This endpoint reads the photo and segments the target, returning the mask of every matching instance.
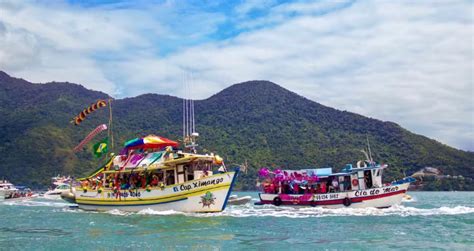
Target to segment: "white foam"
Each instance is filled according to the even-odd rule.
[[[177,211],[172,210],[158,211],[153,210],[149,208],[148,209],[144,209],[137,212],[137,214],[142,215],[181,215],[185,214],[185,213]]]
[[[5,201],[1,204],[7,205],[14,206],[39,207],[37,206],[52,207],[66,207],[71,206],[76,204],[74,204],[68,203],[63,201],[63,202],[46,201],[36,200],[15,200],[13,201]]]
[[[368,208],[351,208],[329,209],[318,207],[296,207],[265,205],[259,206],[248,204],[246,205],[236,205],[228,206],[225,211],[217,213],[185,213],[173,210],[161,211],[157,211],[150,209],[144,209],[136,213],[125,212],[117,209],[110,210],[105,212],[112,215],[125,216],[134,214],[141,215],[183,215],[193,217],[280,217],[297,218],[320,217],[360,216],[399,216],[403,217],[416,216],[449,215],[469,214],[474,213],[474,207],[464,206],[445,206],[434,208],[419,208],[402,205],[396,205],[386,209]],[[0,204],[6,205],[19,206],[36,207],[40,206],[49,207],[62,208],[62,212],[85,212],[68,208],[76,204],[69,204],[71,203],[40,200],[17,200],[15,201],[6,201]]]
[[[172,210],[162,211],[157,211],[150,209],[144,209],[135,214],[144,215],[184,215],[192,217],[278,217],[297,218],[320,217],[361,216],[399,216],[403,217],[412,216],[449,215],[453,215],[474,213],[474,208],[462,206],[450,207],[444,207],[428,209],[423,209],[411,207],[399,206],[394,206],[388,209],[366,208],[350,208],[328,209],[317,207],[314,208],[306,207],[297,208],[293,207],[277,207],[270,205],[258,206],[249,205],[245,206],[230,206],[225,211],[217,213],[185,213]],[[108,213],[119,215],[127,215],[131,213],[118,212],[113,210]]]
[[[404,198],[402,198],[402,202],[405,203],[409,203],[418,201],[415,199],[417,198],[411,197],[410,199]]]
[[[369,208],[351,208],[329,209],[317,207],[314,208],[308,207],[297,208],[293,207],[277,207],[269,205],[259,207],[249,206],[245,207],[239,206],[230,207],[223,212],[207,214],[198,214],[194,213],[185,215],[199,217],[227,216],[230,217],[280,217],[297,218],[320,217],[361,216],[402,216],[400,217],[417,216],[444,215],[454,215],[474,213],[474,208],[465,206],[445,207],[426,209],[411,207],[407,207],[400,205],[385,209]]]
[[[113,209],[105,212],[112,215],[126,216],[131,214],[132,213],[122,211],[118,209]]]

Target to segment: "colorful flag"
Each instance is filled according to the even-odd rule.
[[[86,108],[74,118],[71,122],[73,123],[77,126],[85,119],[87,115],[95,111],[96,110],[107,106],[107,101],[103,100],[98,100],[96,103],[92,104],[87,108]]]
[[[96,157],[99,158],[104,154],[107,153],[108,149],[108,137],[105,138],[99,142],[95,144],[94,144],[93,148],[93,152]]]

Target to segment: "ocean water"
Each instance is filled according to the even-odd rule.
[[[69,208],[69,203],[39,199],[23,202],[0,202],[0,250],[172,250],[176,249],[189,250],[411,250],[415,249],[438,250],[474,250],[474,192],[410,192],[413,199],[398,206],[386,209],[339,209],[301,208],[247,205],[243,206],[230,206],[223,213],[203,214],[193,214],[170,211],[160,212],[145,210],[138,213],[127,213],[116,210],[105,212],[88,212]],[[257,199],[257,193],[237,193],[241,195],[251,195]]]

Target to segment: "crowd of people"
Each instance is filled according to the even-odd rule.
[[[338,176],[333,176],[321,178],[314,174],[310,174],[298,172],[276,170],[272,172],[265,168],[259,170],[259,177],[263,179],[262,186],[265,193],[280,193],[287,194],[326,193],[344,191],[350,189],[350,177],[344,177],[344,181],[340,184]]]
[[[163,187],[167,184],[174,184],[174,174],[171,172],[166,175],[166,180],[163,172],[133,172],[131,173],[124,173],[104,174],[100,174],[95,177],[84,180],[81,184],[82,188],[85,189],[99,190],[103,188],[118,190],[143,189],[148,189],[156,187]],[[105,174],[105,180],[103,179]]]

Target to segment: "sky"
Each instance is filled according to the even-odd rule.
[[[251,80],[269,80],[299,94],[324,105],[386,121],[392,121],[415,133],[424,135],[459,149],[474,151],[474,47],[473,2],[460,0],[378,1],[293,1],[259,0],[221,1],[214,0],[150,1],[79,1],[32,1],[0,0],[0,69],[13,76],[36,82],[65,81],[81,84],[88,88],[105,92],[117,98],[130,97],[146,93],[166,94],[183,97],[183,82],[190,82],[194,86],[191,98],[204,99],[235,83]]]

